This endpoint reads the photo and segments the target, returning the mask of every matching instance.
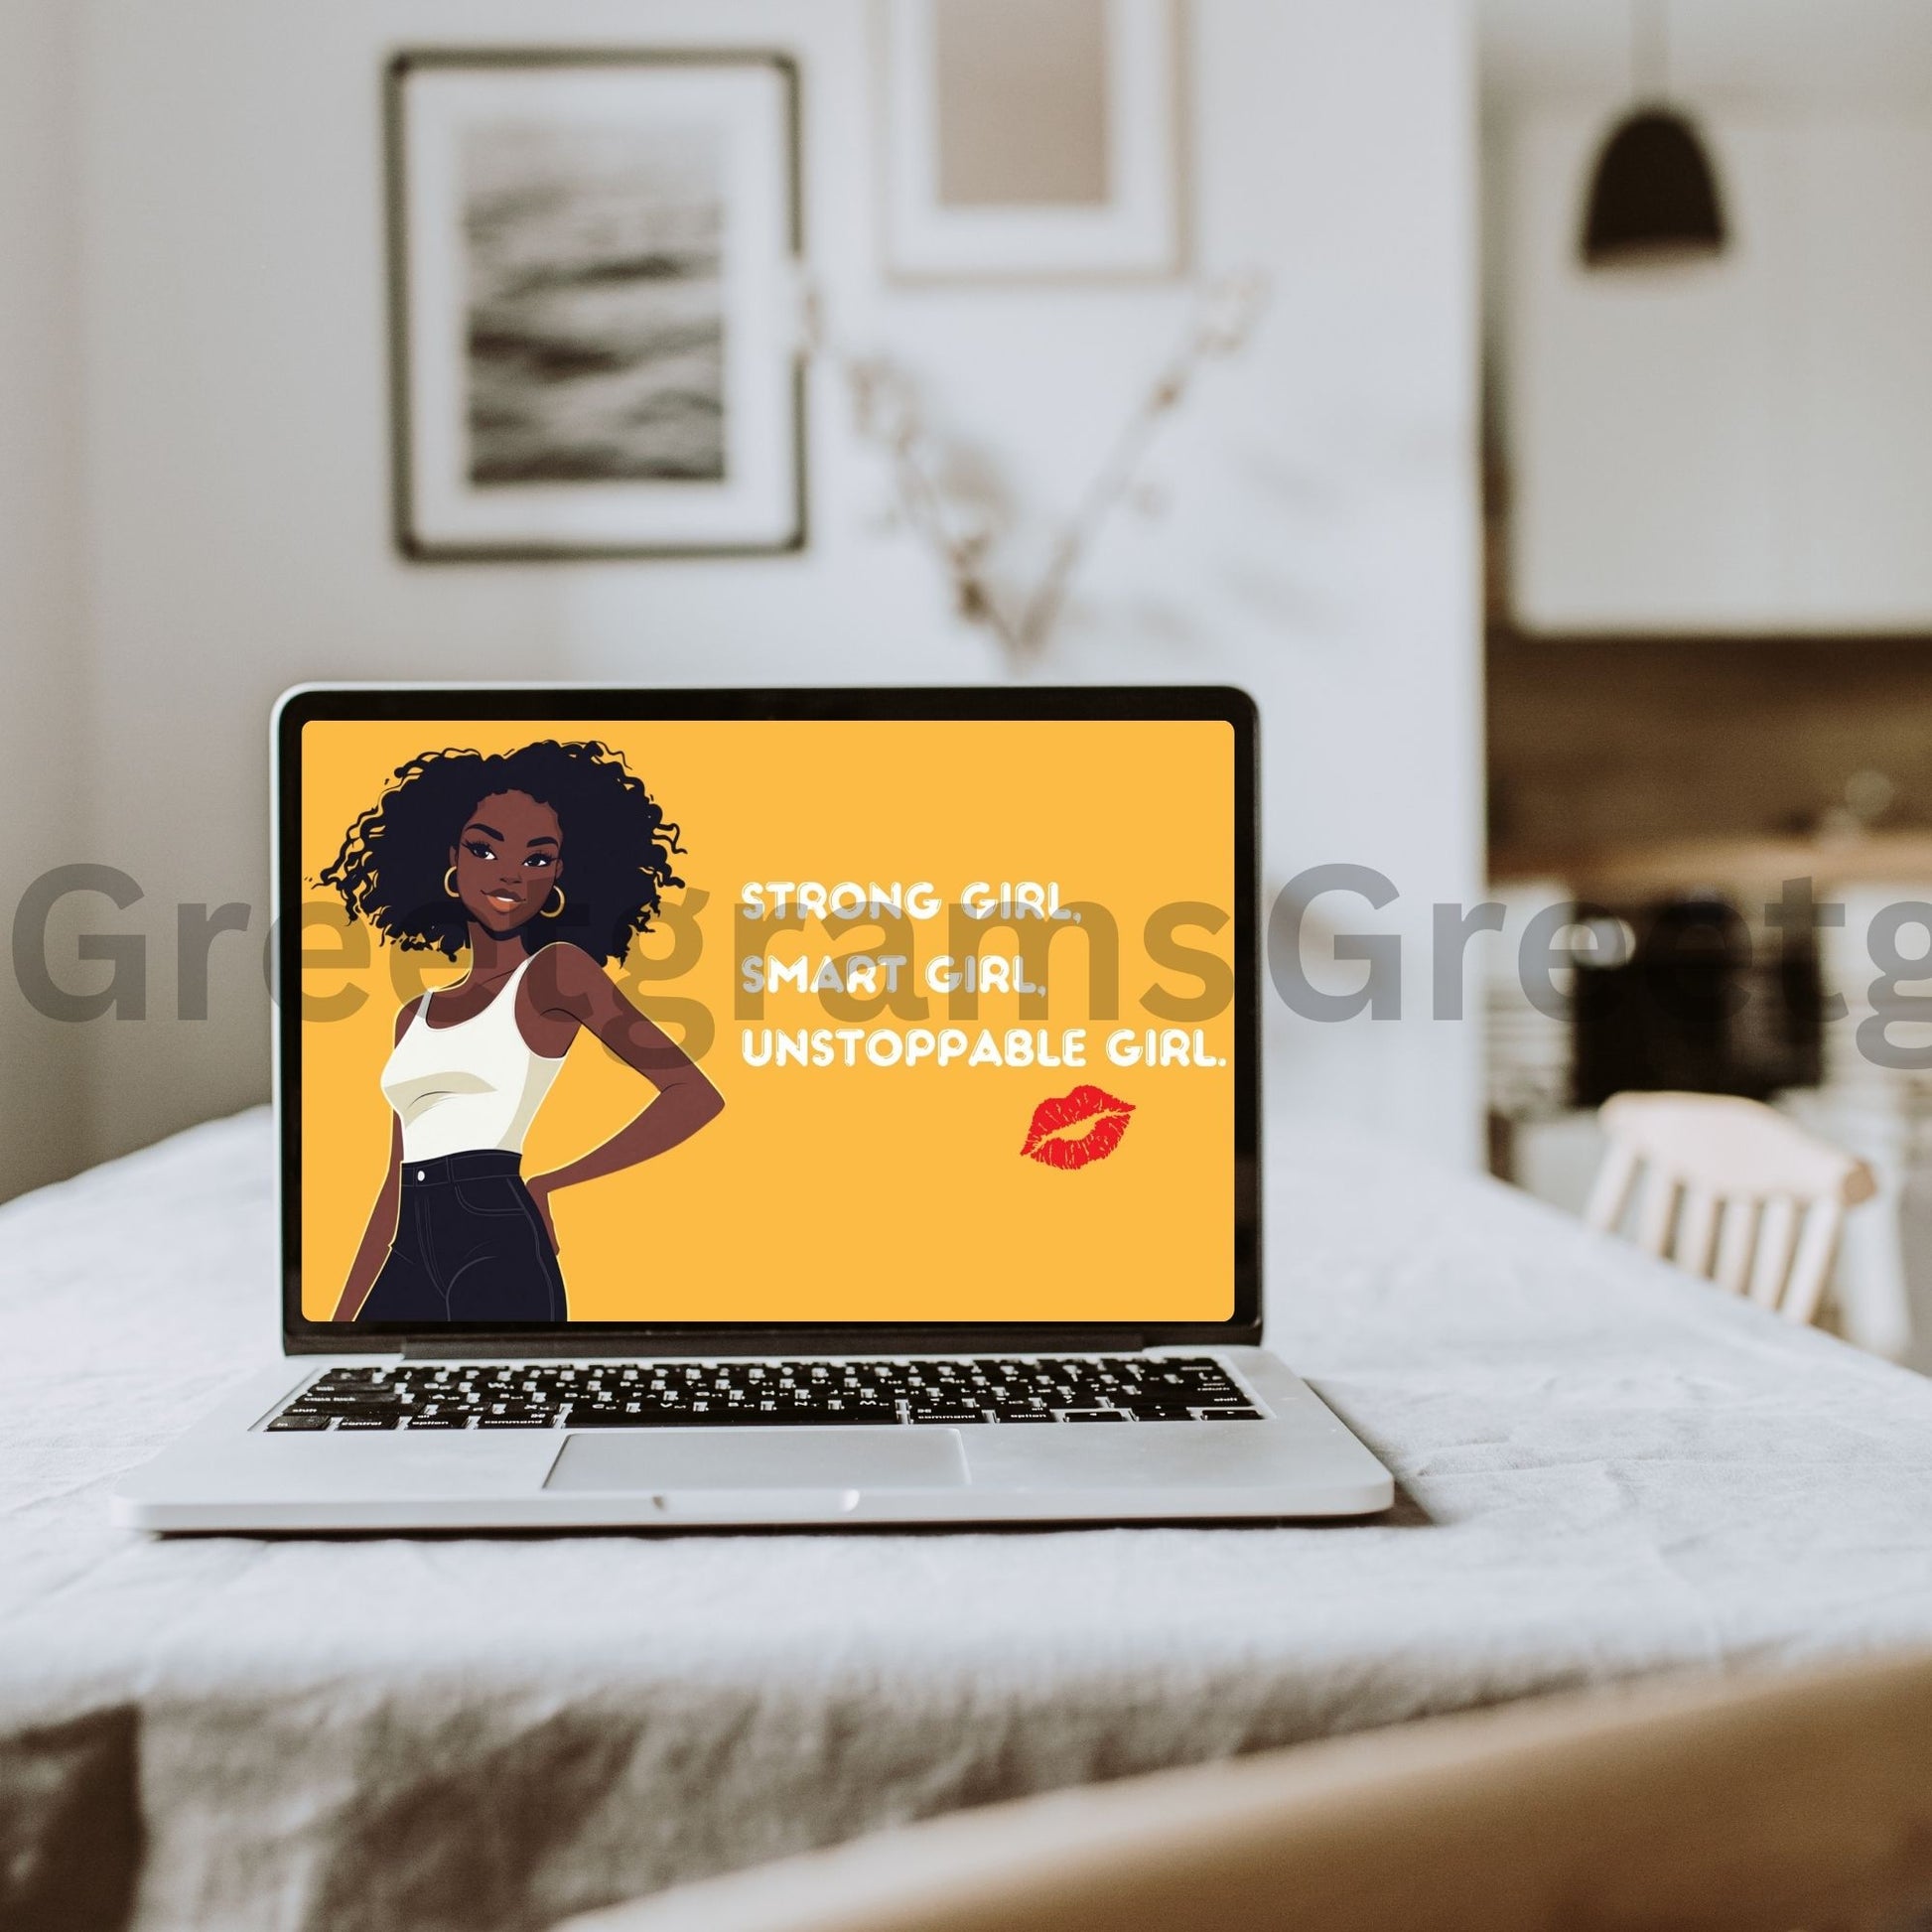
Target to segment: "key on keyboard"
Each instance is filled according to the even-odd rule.
[[[1248,1392],[1211,1358],[1066,1357],[936,1358],[598,1362],[564,1364],[413,1363],[330,1368],[267,1423],[271,1431],[830,1426],[1232,1421],[1264,1419]]]

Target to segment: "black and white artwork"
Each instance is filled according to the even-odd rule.
[[[400,541],[418,556],[554,556],[791,548],[802,538],[791,69],[778,60],[423,55],[402,58],[391,72]]]
[[[466,328],[470,481],[474,485],[658,480],[717,483],[725,478],[722,154],[716,129],[552,128],[511,122],[468,129],[463,152],[463,214],[468,274]]]

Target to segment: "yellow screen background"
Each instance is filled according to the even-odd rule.
[[[1196,996],[1200,980],[1148,957],[1147,916],[1175,899],[1233,909],[1233,731],[1221,722],[935,722],[584,721],[308,722],[303,731],[304,1002],[367,995],[351,1015],[303,1019],[302,1311],[315,1320],[332,1313],[385,1172],[392,1116],[378,1083],[403,999],[461,978],[468,959],[399,950],[347,927],[339,898],[314,884],[349,825],[412,756],[452,747],[503,753],[539,739],[599,739],[621,753],[682,832],[684,889],[666,892],[666,908],[709,895],[695,920],[703,951],[678,978],[635,981],[638,958],[664,959],[675,934],[653,931],[614,973],[675,1039],[684,1035],[668,1002],[701,1001],[717,1021],[702,1066],[727,1100],[720,1119],[658,1159],[552,1197],[572,1319],[658,1322],[1219,1320],[1233,1313],[1233,1007],[1196,1023],[1220,1067],[1114,1067],[1103,1052],[1109,1031],[1172,1025],[1141,1006],[1150,986]],[[744,1027],[838,1026],[814,998],[785,989],[766,995],[760,1022],[733,1017],[743,936],[736,901],[748,881],[929,882],[949,901],[971,881],[1057,881],[1062,899],[1099,901],[1119,923],[1119,1019],[1089,1022],[1085,938],[1054,937],[1049,1018],[1023,1017],[1017,995],[986,993],[966,1030],[1088,1026],[1084,1070],[999,1067],[749,1067],[740,1056]],[[579,1035],[524,1146],[526,1176],[573,1160],[630,1120],[654,1090],[593,1038]],[[1083,1082],[1101,1086],[1137,1110],[1115,1154],[1074,1173],[1020,1156],[1035,1105]],[[881,946],[876,927],[832,935],[813,920],[768,942],[772,957],[847,955]],[[987,923],[983,953],[1033,955],[1039,926]],[[945,915],[913,924],[915,985],[947,940]],[[1215,934],[1188,927],[1178,942],[1231,961],[1232,919]],[[944,998],[930,994],[924,1024],[882,1011],[871,1027],[949,1024]]]

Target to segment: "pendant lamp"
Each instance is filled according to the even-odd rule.
[[[1725,227],[1716,176],[1706,145],[1692,119],[1666,102],[1665,0],[1642,0],[1632,9],[1634,104],[1606,137],[1594,162],[1582,244],[1583,261],[1593,269],[1715,256],[1725,246]]]

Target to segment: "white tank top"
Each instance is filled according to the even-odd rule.
[[[530,962],[526,958],[480,1013],[456,1025],[433,1028],[426,1022],[432,998],[425,996],[385,1065],[379,1084],[401,1121],[404,1161],[435,1159],[459,1152],[493,1150],[520,1153],[527,1130],[563,1062],[534,1052],[523,1038],[515,1018],[519,983]]]

